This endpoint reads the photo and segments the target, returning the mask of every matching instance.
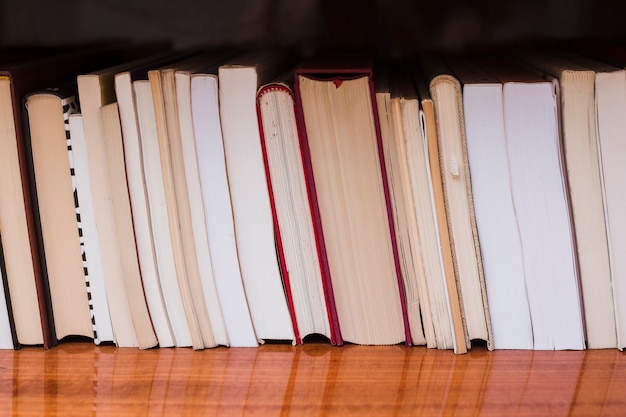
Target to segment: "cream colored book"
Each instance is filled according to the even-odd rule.
[[[311,177],[309,186],[314,187],[319,218],[315,218],[318,238],[322,239],[332,285],[341,335],[344,341],[360,344],[373,345],[412,343],[410,323],[405,307],[404,287],[392,213],[391,194],[388,189],[371,64],[370,56],[355,54],[346,57],[322,53],[296,71],[295,91],[298,105],[303,119],[305,151],[309,153]]]
[[[148,307],[144,290],[144,285],[154,287],[156,283],[141,279],[140,267],[133,225],[133,221],[128,190],[122,135],[118,106],[116,102],[104,106],[100,109],[103,127],[103,136],[106,147],[106,156],[109,166],[109,175],[116,230],[120,247],[121,260],[124,276],[132,279],[125,279],[125,286],[136,335],[138,340],[151,341],[152,346],[156,345],[158,341]],[[155,326],[165,326],[158,329],[158,334],[168,334],[170,324],[161,317]],[[156,294],[149,293],[152,298]],[[161,300],[157,299],[157,303]]]
[[[377,79],[376,99],[381,133],[381,138],[391,202],[401,269],[403,277],[407,311],[413,344],[435,347],[436,343],[430,310],[426,280],[419,244],[417,225],[414,214],[415,210],[408,169],[400,109],[396,98],[397,90],[393,94],[393,103],[390,83],[399,79],[401,75],[397,73],[381,70]]]
[[[425,279],[428,309],[422,307],[423,315],[427,315],[432,323],[435,341],[435,346],[439,349],[452,349],[453,345],[447,296],[436,225],[435,210],[432,197],[432,187],[427,145],[421,119],[420,102],[410,77],[400,81],[391,102],[393,115],[397,125],[396,130],[398,137],[398,147],[401,151],[401,159],[406,165],[405,177],[410,189],[407,193],[412,201],[408,203],[414,208],[408,210],[416,225],[417,235],[416,249],[421,257],[421,262]]]
[[[94,337],[83,267],[81,247],[74,200],[74,189],[70,173],[70,163],[67,144],[69,128],[65,122],[71,113],[79,111],[74,91],[62,89],[46,90],[28,95],[24,102],[27,111],[35,186],[38,205],[44,256],[47,269],[56,334],[59,339],[72,335]]]
[[[38,288],[43,281],[43,273],[36,238],[31,190],[29,186],[28,173],[23,164],[26,160],[24,149],[26,144],[21,111],[22,104],[16,95],[24,91],[16,84],[13,74],[3,71],[0,75],[0,146],[3,150],[0,154],[0,193],[3,197],[0,201],[0,225],[3,239],[13,242],[3,248],[4,252],[9,295],[13,304],[13,310],[16,332],[19,343],[30,345],[44,344],[47,348],[55,343],[51,324],[41,319],[48,313],[39,302]]]
[[[442,182],[446,205],[446,213],[454,263],[460,290],[460,297],[463,307],[468,339],[480,339],[488,342],[489,347],[493,348],[493,341],[490,332],[490,321],[481,256],[473,204],[470,173],[467,155],[463,109],[460,83],[438,57],[424,56],[423,63],[424,70],[430,81],[430,91],[434,105]]]
[[[421,73],[414,72],[413,76],[421,106],[421,124],[424,143],[424,148],[428,169],[427,174],[430,180],[430,192],[436,229],[436,234],[439,244],[440,267],[443,274],[447,306],[449,313],[450,327],[452,339],[452,347],[455,353],[460,354],[467,353],[467,345],[462,306],[459,296],[458,282],[455,274],[453,256],[446,214],[445,197],[442,183],[440,158],[437,137],[437,131],[434,104],[430,95],[428,81]]]
[[[293,70],[261,87],[257,95],[261,138],[264,151],[271,200],[275,214],[275,225],[279,256],[285,258],[281,264],[285,289],[292,314],[295,318],[294,329],[297,343],[301,343],[306,336],[314,333],[326,336],[332,344],[337,344],[327,303],[333,302],[326,297],[333,292],[325,288],[315,235],[314,224],[307,186],[293,91]]]

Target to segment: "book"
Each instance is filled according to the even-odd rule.
[[[434,218],[436,225],[436,234],[439,244],[439,257],[440,265],[444,279],[444,284],[447,309],[448,307],[452,341],[452,347],[455,353],[460,354],[467,353],[467,345],[462,306],[459,296],[458,282],[455,274],[450,235],[446,214],[446,206],[441,175],[441,165],[437,137],[437,127],[433,100],[430,95],[428,79],[418,70],[414,69],[412,75],[417,90],[421,108],[420,124],[423,138],[425,142],[424,148],[428,166],[427,175],[430,180],[430,188]]]
[[[254,347],[258,345],[245,293],[237,251],[233,216],[219,111],[217,68],[210,72],[194,74],[191,79],[191,107],[197,158],[209,247],[215,282],[228,336],[230,347]]]
[[[17,349],[20,347],[15,329],[15,325],[12,305],[10,297],[10,293],[8,287],[8,282],[6,278],[6,269],[3,252],[2,244],[0,242],[0,278],[2,281],[2,286],[0,289],[0,349]]]
[[[135,279],[125,279],[126,294],[139,347],[143,349],[153,347],[158,344],[158,338],[155,330],[156,326],[163,326],[159,330],[159,334],[169,334],[169,322],[164,320],[159,322],[154,325],[148,307],[144,290],[144,280],[140,279],[141,275],[133,226],[133,221],[128,191],[123,150],[121,126],[118,106],[115,102],[102,106],[100,109],[108,166],[111,195],[115,219],[116,231],[122,256],[122,266],[125,277],[135,277]],[[111,294],[112,298],[116,294]]]
[[[486,288],[493,331],[494,349],[533,349],[533,333],[524,272],[524,259],[517,216],[513,203],[514,197],[510,179],[505,128],[503,88],[501,83],[468,60],[449,60],[448,65],[461,84],[468,159],[477,230],[480,241]]]
[[[614,291],[618,289],[612,274],[611,251],[618,242],[609,242],[610,233],[607,224],[608,207],[605,198],[610,198],[603,185],[611,183],[611,179],[603,179],[604,166],[602,162],[600,135],[608,132],[605,127],[600,127],[601,123],[619,123],[620,115],[625,111],[623,99],[621,109],[615,104],[621,101],[613,101],[599,113],[596,103],[602,102],[616,91],[624,87],[625,71],[558,50],[515,50],[515,57],[531,67],[544,73],[558,84],[559,91],[563,147],[574,226],[585,318],[587,348],[617,348],[616,308]],[[616,125],[611,130],[616,133],[620,128]],[[620,262],[618,257],[612,262]]]
[[[69,115],[69,135],[68,146],[71,146],[70,159],[70,169],[73,173],[72,178],[74,189],[74,200],[76,208],[76,215],[78,224],[84,274],[87,285],[87,292],[94,334],[94,344],[114,341],[113,329],[111,320],[98,238],[91,195],[91,188],[89,178],[88,160],[83,126],[82,115],[77,112]]]
[[[124,70],[129,64],[125,63],[112,67],[107,67],[90,73],[80,74],[77,78],[78,92],[81,102],[81,112],[83,121],[95,219],[104,270],[105,284],[109,298],[109,306],[116,344],[121,347],[132,347],[149,348],[157,345],[157,338],[151,325],[145,325],[151,322],[144,295],[137,297],[136,290],[138,284],[142,284],[141,273],[138,264],[137,252],[121,250],[134,245],[134,234],[118,234],[115,202],[124,192],[114,188],[117,184],[113,182],[116,173],[111,171],[107,154],[107,146],[100,108],[115,101],[114,77],[116,73]],[[120,240],[132,238],[133,242]]]
[[[471,187],[471,179],[468,161],[461,91],[459,81],[453,76],[440,58],[432,55],[423,55],[422,60],[423,73],[429,78],[429,87],[434,107],[442,183],[445,199],[445,211],[448,224],[454,269],[458,281],[459,295],[463,310],[468,342],[475,339],[485,340],[489,347],[493,349],[493,343],[480,248],[476,226]]]
[[[318,248],[323,263],[327,262],[335,298],[336,312],[343,340],[357,344],[374,345],[403,343],[412,344],[404,295],[404,287],[399,262],[378,119],[372,73],[373,63],[370,56],[357,54],[350,56],[328,52],[311,59],[295,72],[295,87],[297,110],[302,115],[303,131],[301,138],[307,172],[307,182],[315,197],[313,213],[318,242],[324,242]]]
[[[163,174],[161,164],[154,106],[151,87],[148,80],[138,79],[132,82],[133,94],[135,99],[138,133],[138,144],[145,187],[150,226],[158,272],[159,279],[166,308],[176,347],[187,347],[192,346],[194,342],[192,338],[190,326],[183,304],[183,295],[178,284],[179,280],[174,258],[173,245],[165,195]]]
[[[175,274],[168,274],[165,269],[159,267],[163,262],[163,256],[157,257],[157,249],[153,235],[147,191],[147,180],[144,175],[143,153],[141,145],[137,110],[137,103],[133,89],[133,80],[146,79],[148,70],[162,66],[187,56],[193,52],[186,51],[178,53],[160,55],[137,63],[133,66],[115,74],[115,93],[119,109],[122,132],[127,181],[140,268],[147,302],[159,342],[159,347],[172,347],[190,338],[187,323],[181,324],[178,320],[174,323],[174,318],[179,316],[175,311],[182,311],[182,303],[177,286]],[[168,281],[173,281],[174,285],[166,286]]]
[[[523,267],[532,325],[533,348],[537,350],[584,349],[584,329],[578,275],[577,261],[563,159],[558,117],[557,94],[552,83],[505,58],[497,58],[484,58],[479,61],[481,67],[502,83],[503,113],[511,189],[523,256]]]
[[[332,296],[332,282],[324,281],[318,253],[301,152],[293,89],[293,71],[260,88],[257,95],[257,104],[260,135],[275,232],[281,272],[294,327],[295,341],[299,345],[308,334],[320,334],[326,336],[335,345],[340,338],[337,322],[333,322],[332,307],[334,300]]]
[[[257,90],[287,68],[288,58],[282,51],[262,51],[236,57],[218,67],[220,117],[234,222],[235,238],[243,282],[256,336],[260,340],[294,340],[294,333],[278,264],[271,208],[264,167],[258,121],[256,101]]]
[[[423,265],[419,249],[417,225],[413,214],[415,210],[408,171],[400,109],[396,105],[392,106],[392,97],[398,96],[398,83],[403,73],[384,66],[378,73],[376,88],[376,99],[382,145],[395,230],[401,271],[403,279],[407,313],[413,345],[436,346]]]
[[[79,111],[76,88],[70,84],[56,88],[52,88],[28,94],[24,99],[25,115],[28,130],[26,134],[32,154],[32,171],[34,187],[34,198],[37,203],[36,214],[39,218],[41,251],[44,257],[50,290],[51,304],[54,316],[55,333],[59,339],[71,335],[93,338],[93,330],[87,295],[78,227],[68,151],[69,115]]]
[[[391,99],[392,112],[397,125],[396,130],[402,157],[406,165],[406,177],[408,177],[413,208],[408,214],[414,217],[418,233],[417,250],[421,259],[428,303],[428,310],[422,313],[429,316],[434,334],[435,344],[438,349],[453,349],[453,343],[443,266],[441,260],[440,240],[437,232],[435,211],[426,134],[422,121],[422,113],[420,109],[420,103],[414,83],[409,73],[406,77],[400,78],[394,94]]]

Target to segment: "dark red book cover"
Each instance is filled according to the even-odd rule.
[[[383,185],[385,202],[395,268],[401,304],[405,336],[405,343],[410,347],[412,340],[409,325],[403,279],[401,270],[388,181],[376,101],[373,70],[374,66],[374,56],[368,52],[346,51],[324,51],[316,55],[295,72],[295,79],[294,88],[296,103],[296,111],[300,132],[301,147],[307,182],[310,192],[310,202],[315,224],[315,231],[318,236],[317,240],[319,245],[318,249],[325,279],[331,286],[331,274],[324,239],[321,214],[318,204],[310,152],[299,87],[299,76],[304,76],[311,79],[332,80],[336,83],[364,76],[368,78],[377,146]],[[331,311],[339,329],[339,321],[334,304]]]
[[[260,134],[267,181],[275,232],[278,257],[282,275],[289,308],[294,329],[296,344],[302,344],[302,337],[298,328],[292,295],[289,274],[285,260],[281,235],[274,198],[274,194],[271,176],[268,161],[263,125],[263,121],[259,107],[257,107]],[[322,282],[324,293],[330,328],[330,343],[334,345],[343,345],[342,341],[337,318],[332,287],[328,274],[324,273],[324,266],[319,252],[320,242],[317,242],[318,257],[320,260],[320,268],[322,272]],[[261,96],[271,90],[279,89],[284,91],[293,97],[293,90],[285,84],[277,83],[273,83],[265,86],[260,89],[257,96],[260,100]],[[311,203],[311,189],[307,188],[310,209],[313,211],[313,206]],[[312,218],[316,219],[312,211]],[[319,240],[317,233],[316,234],[316,240]],[[300,136],[300,126],[298,126],[299,134]]]

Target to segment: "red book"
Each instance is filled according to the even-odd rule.
[[[405,343],[410,346],[411,341],[402,276],[401,272],[376,104],[373,74],[373,58],[370,54],[353,53],[323,52],[295,72],[296,111],[301,129],[301,144],[321,262],[325,279],[332,283],[336,315],[343,340],[351,343],[374,345]]]
[[[285,290],[293,324],[296,344],[301,344],[304,337],[310,334],[320,334],[326,336],[333,345],[342,345],[342,341],[336,314],[332,286],[328,273],[322,275],[323,267],[313,224],[311,197],[306,185],[306,180],[295,108],[293,91],[289,81],[278,81],[262,86],[257,95],[257,106],[260,134],[268,188],[275,231],[277,251]],[[294,79],[291,72],[287,78]]]

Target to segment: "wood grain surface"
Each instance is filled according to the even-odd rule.
[[[371,347],[349,345],[339,348],[321,342],[298,346],[267,344],[258,348],[219,348],[201,351],[180,348],[147,350],[125,349],[79,342],[66,342],[48,351],[38,348],[24,348],[18,351],[0,351],[0,414],[27,416],[149,416],[160,415],[221,416],[238,415],[351,416],[492,416],[565,416],[624,415],[626,411],[626,359],[623,353],[615,350],[564,351],[489,351],[476,347],[465,355],[455,355],[451,352],[401,346]]]

